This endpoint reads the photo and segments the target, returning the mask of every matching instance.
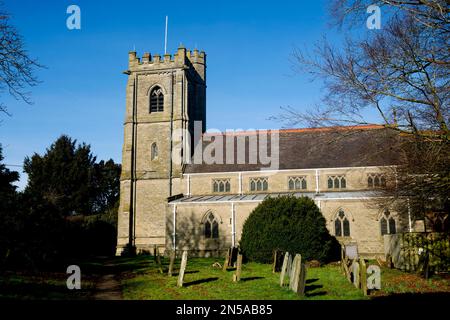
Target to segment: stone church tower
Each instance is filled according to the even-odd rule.
[[[168,197],[181,193],[180,182],[184,164],[173,160],[174,155],[183,154],[188,139],[193,137],[194,121],[202,121],[202,133],[206,127],[206,54],[197,50],[190,51],[180,47],[174,55],[167,54],[162,57],[146,53],[139,59],[134,51],[129,53],[129,68],[124,73],[128,75],[126,91],[126,114],[124,124],[124,141],[122,155],[122,168],[120,192],[120,204],[118,218],[118,231],[117,254],[121,254],[127,250],[140,252],[150,250],[155,245],[164,247],[166,234],[165,217]],[[192,133],[187,136],[186,131]]]

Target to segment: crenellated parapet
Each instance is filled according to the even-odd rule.
[[[137,71],[140,69],[145,69],[145,70],[153,68],[157,69],[174,68],[186,67],[195,66],[200,66],[204,67],[206,64],[206,54],[204,51],[200,51],[196,49],[192,51],[180,46],[174,55],[169,54],[161,55],[158,54],[152,55],[146,51],[142,56],[143,57],[138,57],[136,51],[129,51],[129,71]]]

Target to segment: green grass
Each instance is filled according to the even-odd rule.
[[[222,259],[204,258],[189,258],[184,281],[185,285],[181,288],[176,287],[178,275],[170,277],[166,274],[161,274],[158,270],[151,257],[139,257],[123,261],[119,266],[128,270],[123,273],[122,284],[124,298],[136,300],[145,299],[171,300],[198,299],[218,299],[230,300],[241,299],[245,300],[250,299],[260,300],[271,299],[277,300],[320,299],[365,299],[361,292],[352,286],[339,272],[339,267],[329,266],[308,269],[307,276],[306,296],[302,298],[287,288],[279,286],[279,273],[273,274],[269,265],[254,263],[245,263],[242,268],[241,281],[237,283],[232,282],[233,269],[231,267],[227,272],[211,267],[216,260],[222,263]],[[164,259],[163,264],[167,268],[168,261]]]
[[[32,299],[45,300],[49,299],[66,300],[93,299],[96,283],[103,274],[116,274],[121,282],[124,299],[141,299],[182,300],[186,299],[261,300],[271,299],[278,300],[316,300],[320,299],[335,300],[353,300],[370,299],[363,296],[361,290],[357,290],[340,272],[339,267],[330,264],[319,268],[307,268],[306,297],[300,297],[287,288],[279,286],[279,273],[273,274],[270,265],[255,263],[247,263],[243,265],[241,280],[238,284],[231,281],[235,271],[232,267],[226,272],[212,267],[213,262],[223,263],[223,258],[189,258],[185,278],[185,287],[179,289],[176,285],[178,275],[169,277],[166,272],[162,275],[151,256],[140,256],[132,258],[118,257],[107,259],[95,259],[79,263],[82,275],[82,290],[68,290],[66,286],[67,275],[64,267],[57,267],[51,272],[28,272],[8,271],[0,274],[0,299]],[[372,293],[371,298],[394,297],[400,295],[423,294],[450,294],[450,275],[435,275],[427,281],[416,274],[382,267],[381,272],[382,290]],[[163,270],[167,271],[169,259],[163,259]],[[180,261],[178,259],[174,270],[178,271]]]
[[[67,288],[66,281],[68,276],[66,273],[46,272],[37,273],[19,272],[5,272],[0,278],[0,299],[25,300],[80,300],[89,299],[94,287],[94,282],[90,279],[86,277],[82,278],[82,285],[80,290],[70,290]]]

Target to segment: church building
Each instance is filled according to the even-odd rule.
[[[189,250],[191,255],[206,256],[218,256],[232,246],[238,246],[244,222],[254,208],[266,198],[283,195],[306,196],[312,198],[321,210],[331,234],[344,244],[355,243],[360,254],[367,257],[384,256],[383,235],[401,232],[407,225],[392,211],[374,204],[375,190],[385,184],[384,168],[395,165],[395,157],[380,151],[388,144],[393,134],[383,127],[374,125],[332,128],[291,129],[223,132],[219,133],[206,132],[206,54],[197,50],[191,51],[181,46],[174,55],[166,54],[162,56],[145,53],[140,59],[134,51],[129,53],[128,81],[126,88],[126,108],[118,222],[117,256],[133,248],[139,253],[152,251],[155,245],[162,250]]]

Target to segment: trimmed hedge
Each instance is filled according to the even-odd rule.
[[[326,226],[326,222],[319,209],[315,204],[313,200],[307,197],[297,198],[293,196],[281,196],[283,197],[271,198],[266,199],[253,210],[244,224],[240,245],[242,251],[247,260],[270,264],[273,250],[287,251],[291,253],[300,253],[305,260],[317,260],[323,263],[339,259],[340,246],[338,242],[334,237],[330,235]]]

